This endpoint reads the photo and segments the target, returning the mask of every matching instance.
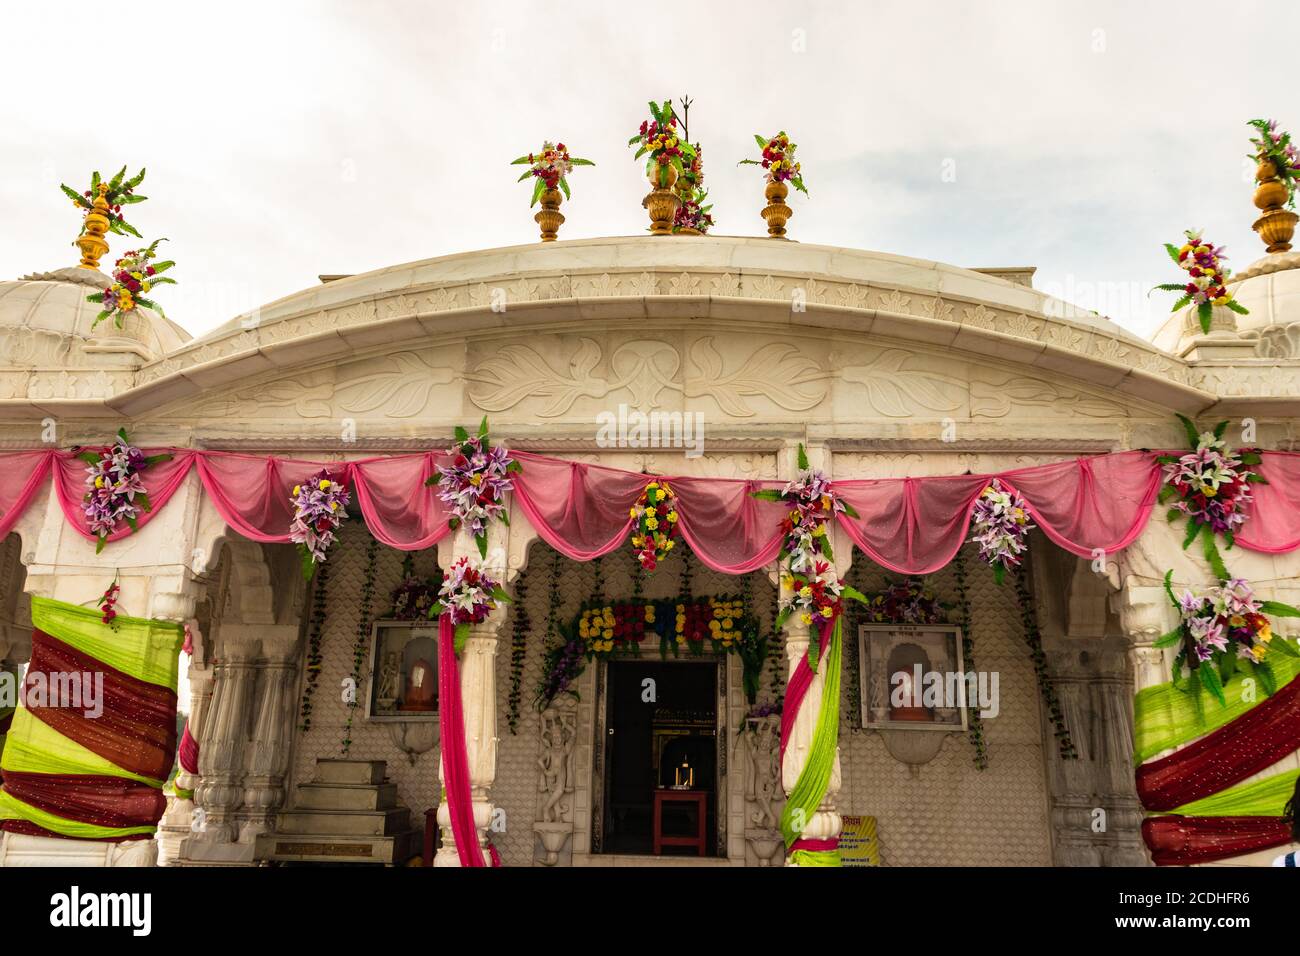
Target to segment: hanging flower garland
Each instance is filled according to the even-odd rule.
[[[520,575],[515,586],[516,605],[512,617],[512,633],[510,663],[510,680],[508,696],[507,722],[511,735],[517,735],[521,707],[523,670],[527,654],[527,638],[531,625],[526,608],[527,596],[527,579],[525,575]]]
[[[350,674],[351,692],[347,700],[348,712],[345,724],[341,750],[344,757],[349,756],[352,741],[352,728],[356,711],[360,703],[360,694],[369,638],[371,633],[379,541],[372,536],[368,543],[355,633],[352,652],[352,669]]]
[[[1033,598],[1030,591],[1028,575],[1024,566],[1020,565],[1015,569],[1014,582],[1024,638],[1030,649],[1030,654],[1041,696],[1044,702],[1057,744],[1061,759],[1077,759],[1078,755],[1065,722],[1064,715],[1051,680]]]
[[[959,548],[953,562],[955,580],[961,617],[963,660],[967,673],[978,672],[974,657],[974,646],[972,630],[972,613],[966,577],[966,565],[964,549]],[[968,738],[974,750],[974,762],[978,771],[988,769],[989,761],[980,706],[971,705],[967,707],[968,725]]]
[[[501,584],[476,565],[468,556],[462,556],[448,569],[440,590],[438,602],[429,611],[429,619],[436,619],[444,614],[449,614],[454,628],[455,651],[458,656],[462,652],[471,625],[482,623],[501,603],[509,603],[510,599]]]
[[[674,540],[679,532],[679,514],[677,510],[677,496],[665,481],[651,481],[630,510],[630,515],[636,523],[636,531],[631,537],[631,544],[641,568],[647,572],[653,572],[675,546]]]
[[[1186,230],[1187,242],[1180,247],[1166,242],[1165,248],[1172,260],[1189,275],[1186,282],[1159,284],[1155,289],[1182,293],[1170,310],[1175,313],[1190,304],[1195,306],[1202,331],[1208,334],[1211,327],[1214,305],[1222,306],[1244,316],[1250,312],[1238,303],[1225,285],[1232,271],[1222,264],[1226,257],[1222,248],[1203,240],[1199,230]]]
[[[165,239],[157,239],[141,251],[132,250],[116,261],[112,275],[113,283],[101,292],[89,294],[86,300],[104,306],[90,325],[92,330],[101,322],[113,318],[115,326],[122,329],[125,316],[141,307],[150,309],[162,316],[166,316],[160,305],[145,296],[154,288],[166,284],[176,284],[176,280],[161,274],[176,265],[173,260],[155,261],[157,245]]]
[[[290,499],[294,509],[290,527],[290,540],[298,545],[304,577],[310,580],[319,564],[326,560],[327,552],[336,540],[337,529],[347,517],[346,509],[350,503],[350,494],[346,486],[326,469],[318,472],[305,483],[294,487]]]
[[[1188,519],[1187,533],[1183,545],[1186,550],[1200,535],[1205,559],[1221,582],[1231,578],[1217,546],[1216,535],[1222,535],[1228,550],[1235,544],[1235,533],[1248,517],[1244,507],[1252,501],[1251,484],[1267,483],[1263,476],[1250,469],[1263,461],[1256,449],[1227,450],[1223,437],[1228,422],[1220,422],[1213,431],[1200,433],[1190,419],[1180,415],[1190,445],[1194,450],[1180,456],[1161,456],[1156,460],[1164,466],[1165,483],[1157,498],[1161,504],[1177,499],[1166,515],[1171,524],[1183,515]]]
[[[133,533],[137,528],[140,513],[152,511],[149,497],[143,485],[142,472],[152,464],[172,459],[170,454],[147,456],[130,442],[124,427],[117,432],[117,441],[97,452],[91,451],[82,452],[78,457],[89,464],[85,481],[87,490],[83,498],[89,530],[97,536],[96,553],[102,552],[108,538],[124,523]]]
[[[1232,578],[1198,595],[1187,589],[1181,596],[1176,596],[1171,586],[1172,570],[1165,575],[1164,586],[1171,603],[1179,610],[1179,625],[1155,642],[1154,647],[1180,646],[1173,664],[1173,684],[1183,690],[1190,683],[1208,692],[1226,707],[1224,685],[1239,670],[1246,669],[1256,678],[1270,697],[1276,691],[1276,681],[1267,658],[1274,652],[1300,658],[1300,651],[1287,639],[1274,635],[1267,615],[1279,617],[1300,617],[1300,609],[1280,602],[1257,600],[1249,583],[1242,578]]]
[[[117,603],[121,588],[116,577],[97,602],[97,607],[102,611],[101,622],[114,630],[119,629],[116,620],[118,615]]]
[[[305,733],[310,731],[313,706],[312,702],[318,683],[323,664],[322,644],[324,623],[326,618],[326,601],[329,572],[329,563],[320,566],[320,572],[313,579],[312,607],[308,625],[304,688],[300,708],[300,729]]]
[[[789,509],[780,526],[784,535],[779,558],[786,564],[780,579],[792,595],[782,602],[774,627],[779,631],[793,614],[797,614],[804,625],[834,620],[842,611],[844,598],[867,601],[862,593],[840,582],[833,569],[834,557],[826,523],[841,513],[857,519],[858,513],[838,497],[824,473],[810,468],[805,448],[801,443],[798,449],[798,477],[785,485],[784,490],[766,489],[751,493],[754,498],[784,502]],[[816,672],[817,641],[809,641],[809,667]]]
[[[1022,553],[1026,550],[1028,532],[1033,529],[1024,500],[1018,493],[1004,489],[1000,481],[995,477],[977,498],[972,514],[972,540],[978,544],[980,557],[993,568],[996,583],[1002,585],[1007,570],[1019,567]]]
[[[447,452],[454,457],[451,466],[438,466],[437,473],[429,478],[426,484],[439,486],[439,498],[453,514],[449,524],[452,530],[464,524],[475,538],[481,557],[487,558],[487,527],[494,518],[508,525],[508,515],[504,503],[505,493],[513,489],[512,474],[522,472],[522,467],[502,446],[490,446],[487,419],[485,415],[474,438],[460,425],[455,430],[456,444]]]
[[[429,609],[436,602],[441,583],[441,575],[435,563],[435,575],[420,578],[414,571],[413,555],[408,551],[403,557],[402,570],[402,580],[391,593],[389,617],[398,620],[423,620],[427,618]]]

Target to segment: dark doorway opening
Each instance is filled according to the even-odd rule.
[[[653,851],[656,789],[674,787],[684,763],[693,775],[692,791],[705,791],[705,855],[716,855],[717,839],[716,821],[719,789],[717,741],[718,660],[702,659],[663,662],[629,659],[609,661],[607,675],[605,825],[604,853],[647,854]],[[662,833],[666,836],[688,836],[698,832],[698,806],[682,801],[665,802],[660,810]],[[692,846],[663,846],[663,855],[698,855]]]

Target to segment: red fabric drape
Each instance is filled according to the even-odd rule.
[[[1287,844],[1291,841],[1291,823],[1280,817],[1189,817],[1177,815],[1148,817],[1142,823],[1142,835],[1155,864],[1160,866],[1189,865],[1214,861]]]
[[[449,615],[440,615],[438,640],[439,722],[440,745],[445,790],[451,826],[461,867],[487,867],[479,842],[474,818],[464,726],[464,719],[458,665],[454,644],[454,629]]]
[[[99,826],[117,828],[156,826],[166,808],[166,797],[159,789],[131,780],[110,776],[45,774],[11,771],[5,773],[4,789],[13,797],[37,808],[67,819]]]
[[[1300,679],[1295,679],[1276,693],[1230,723],[1163,758],[1145,763],[1136,770],[1137,791],[1143,806],[1150,811],[1168,811],[1192,801],[1220,792],[1265,769],[1296,750],[1300,739]]]
[[[1300,454],[1289,452],[1263,452],[1259,473],[1267,479],[1268,484],[1253,484],[1250,489],[1254,500],[1247,507],[1248,518],[1235,538],[1237,543],[1252,550],[1270,553],[1290,552],[1300,546]]]
[[[187,718],[182,734],[178,750],[178,762],[181,770],[192,775],[199,774],[199,745],[191,734]]]
[[[35,628],[32,653],[24,684],[24,699],[32,715],[74,741],[125,770],[162,781],[169,777],[176,750],[176,692],[121,672]],[[102,698],[95,713],[84,696],[76,707],[68,700],[53,700],[51,688],[63,685],[63,677],[80,675],[95,678],[103,674]],[[44,684],[45,706],[41,706],[33,690]]]
[[[43,486],[58,453],[52,450],[0,454],[0,541],[7,535]]]

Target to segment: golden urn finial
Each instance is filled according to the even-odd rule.
[[[1279,176],[1276,164],[1269,159],[1261,158],[1257,167],[1255,179],[1257,186],[1253,198],[1254,205],[1261,210],[1261,217],[1254,222],[1252,227],[1264,242],[1268,253],[1285,252],[1291,250],[1291,241],[1297,221],[1297,214],[1283,208],[1289,197],[1287,185]]]
[[[80,248],[82,255],[80,266],[86,269],[98,271],[100,258],[108,252],[109,246],[104,237],[110,225],[107,214],[110,210],[105,195],[108,189],[108,184],[100,182],[91,210],[87,212],[83,222],[83,233],[73,244]]]

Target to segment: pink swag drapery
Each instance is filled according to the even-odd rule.
[[[972,503],[993,476],[1024,496],[1036,524],[1058,546],[1085,558],[1099,549],[1112,555],[1134,541],[1149,520],[1162,479],[1156,452],[1137,450],[983,475],[835,481],[834,488],[860,515],[839,522],[854,544],[874,561],[897,573],[928,574],[948,564],[968,535]],[[228,452],[146,448],[146,454],[172,453],[173,459],[150,466],[142,476],[154,510],[139,517],[143,526],[166,505],[194,466],[204,488],[225,521],[241,535],[260,542],[288,542],[291,488],[325,467],[347,482],[371,531],[382,544],[405,551],[429,548],[448,533],[448,515],[433,490],[423,486],[444,456],[433,452],[329,463]],[[652,475],[515,451],[524,471],[515,476],[515,499],[543,540],[573,560],[590,560],[620,547],[631,529],[630,509]],[[779,481],[665,476],[677,494],[683,538],[706,565],[724,573],[745,573],[774,561],[780,548],[782,504],[753,499],[755,489],[783,487]],[[84,518],[85,464],[69,451],[0,452],[0,536],[7,533],[53,475],[57,499],[68,521],[84,537],[93,538]],[[1255,486],[1250,519],[1236,539],[1240,546],[1271,554],[1300,548],[1300,453],[1265,452],[1260,470],[1270,483]],[[109,540],[131,533],[123,526]]]

